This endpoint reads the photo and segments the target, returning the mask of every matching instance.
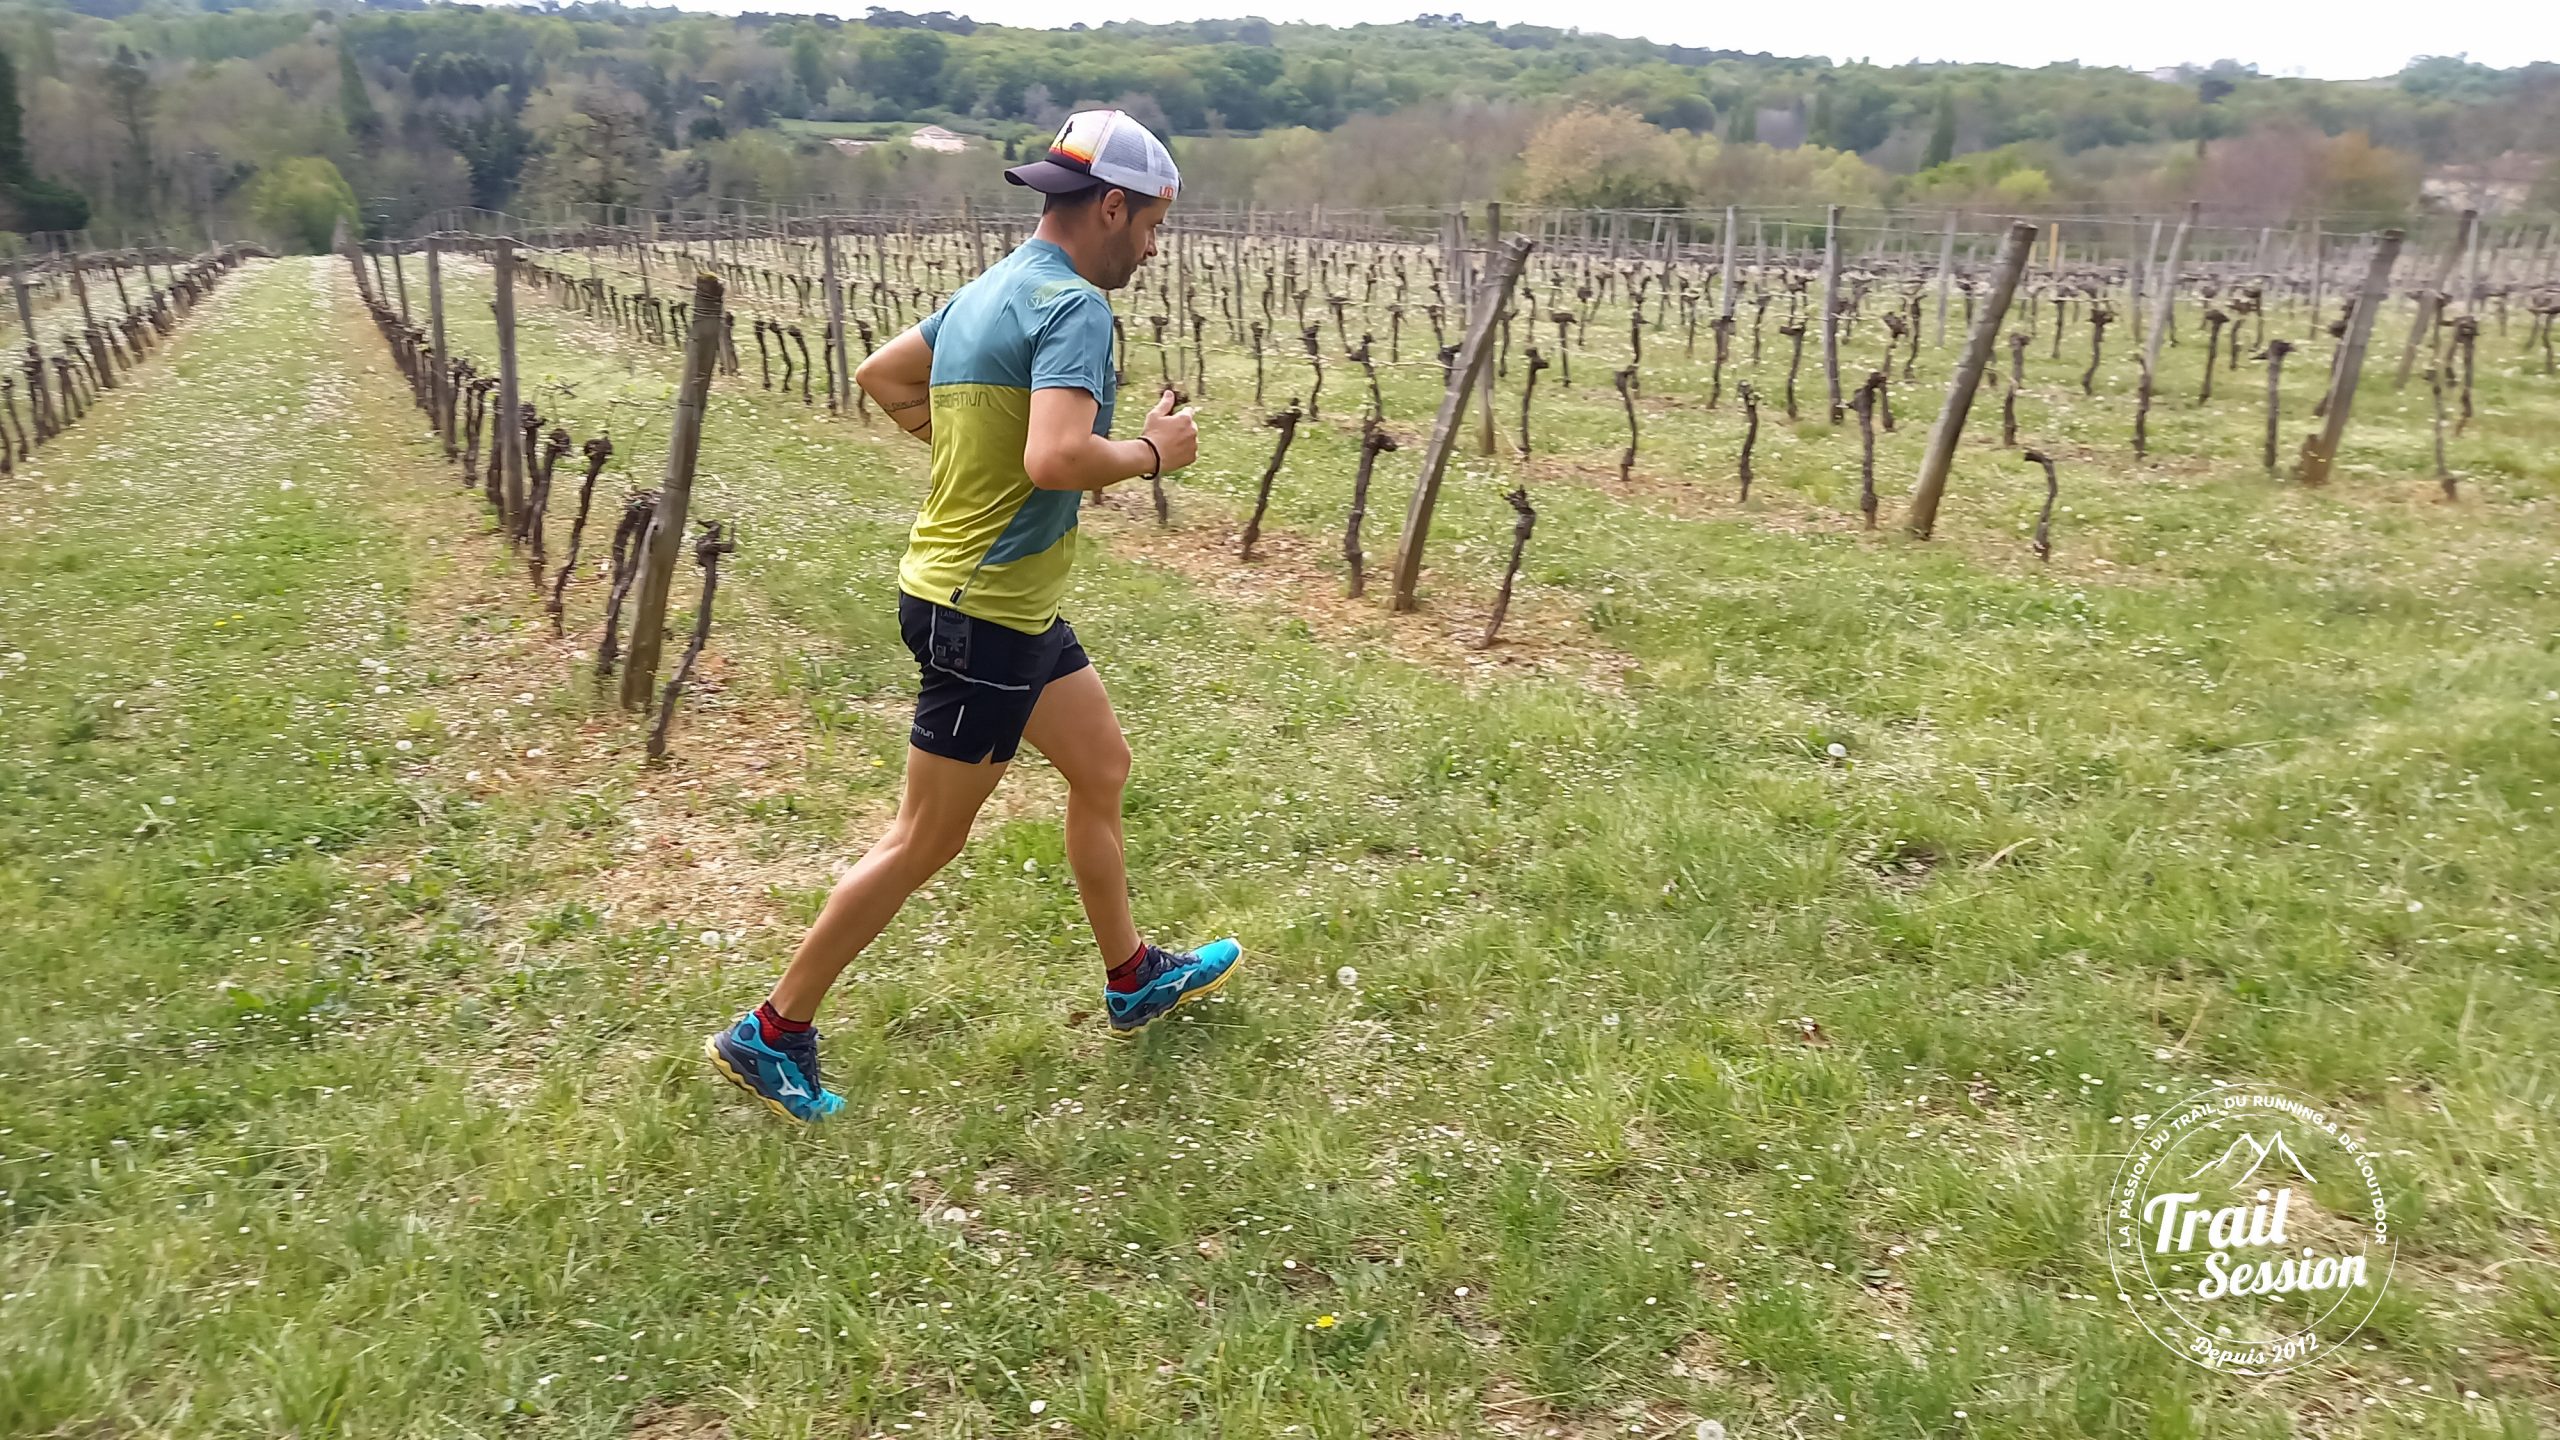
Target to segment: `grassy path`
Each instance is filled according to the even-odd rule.
[[[0,851],[0,1432],[317,1435],[1666,1435],[1714,1416],[1744,1435],[2529,1435],[2554,1419],[2553,905],[2560,609],[2548,547],[2528,542],[2547,462],[2475,514],[2163,484],[2108,501],[2109,539],[2177,551],[2176,573],[2111,582],[1740,524],[1564,488],[1542,580],[1631,671],[1485,679],[1105,526],[1071,611],[1106,668],[1140,756],[1129,825],[1143,920],[1168,938],[1237,930],[1255,956],[1230,997],[1132,1051],[1104,1042],[1050,798],[1029,766],[965,858],[853,974],[825,1018],[845,1123],[785,1134],[701,1077],[693,1039],[762,986],[840,858],[886,811],[908,677],[885,608],[920,457],[750,390],[716,397],[700,505],[743,526],[711,677],[659,772],[582,678],[583,581],[561,642],[421,429],[337,265],[284,260],[239,274],[140,380],[1,491]],[[2216,1078],[2269,1079],[2346,1104],[2390,1161],[2402,1267],[2362,1347],[2313,1372],[2247,1386],[2188,1369],[2116,1313],[2098,1210],[2131,1121]],[[662,359],[537,302],[526,305],[528,373],[572,382],[565,413],[646,415]],[[1198,480],[1204,508],[1257,467],[1241,460]],[[632,472],[652,474],[651,437],[615,421]]]

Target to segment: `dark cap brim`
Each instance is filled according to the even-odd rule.
[[[1083,190],[1103,183],[1095,176],[1046,159],[1009,168],[1003,173],[1010,183],[1028,187],[1045,194],[1064,194]]]

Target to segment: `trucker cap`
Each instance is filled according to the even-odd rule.
[[[1169,200],[1176,195],[1180,181],[1174,162],[1162,143],[1140,123],[1122,110],[1084,110],[1070,115],[1051,144],[1046,158],[1006,170],[1006,180],[1048,194],[1072,193],[1101,183],[1119,186],[1145,196]]]

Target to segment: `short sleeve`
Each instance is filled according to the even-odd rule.
[[[1063,297],[1042,324],[1032,346],[1031,389],[1073,388],[1087,391],[1106,411],[1113,397],[1111,313],[1107,302],[1095,291],[1080,288]]]
[[[919,333],[929,348],[935,348],[937,341],[938,333],[949,306],[948,301],[924,318],[917,327]]]

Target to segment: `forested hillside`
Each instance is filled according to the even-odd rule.
[[[2269,218],[2392,216],[2420,206],[2425,177],[2508,209],[2560,199],[2560,64],[2499,71],[2453,59],[2418,59],[2392,78],[2343,83],[2271,78],[2233,61],[2163,76],[2080,66],[1872,65],[1689,48],[1441,15],[1346,30],[1245,20],[1043,31],[983,26],[947,13],[871,12],[867,19],[707,15],[596,4],[538,10],[441,5],[203,7],[164,0],[0,7],[24,138],[0,128],[0,229],[216,230],[300,244],[348,213],[378,233],[450,204],[521,210],[995,192],[987,152],[1034,141],[1075,104],[1118,103],[1173,136],[1197,199],[1369,206],[1499,197],[1617,207],[1790,200],[1929,205],[2156,205],[2189,198]],[[971,136],[978,154],[936,154],[899,142],[925,121]]]

